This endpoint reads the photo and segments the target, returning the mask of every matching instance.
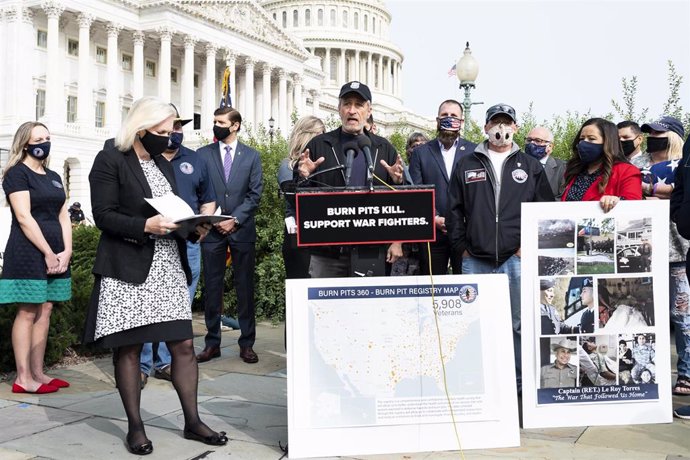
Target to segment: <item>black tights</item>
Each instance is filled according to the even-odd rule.
[[[205,437],[216,434],[200,420],[197,405],[198,367],[194,351],[192,340],[166,342],[172,358],[171,365],[172,382],[180,400],[185,420],[185,429]],[[140,357],[142,344],[119,347],[115,369],[115,377],[118,389],[128,420],[128,427],[127,442],[134,447],[146,443],[147,439],[140,411],[141,389],[140,372]]]

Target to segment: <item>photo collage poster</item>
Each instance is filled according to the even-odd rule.
[[[605,403],[629,403],[643,401],[659,401],[661,388],[657,373],[657,360],[668,364],[668,219],[657,218],[654,208],[645,213],[645,206],[631,207],[630,202],[606,215],[598,209],[598,203],[562,204],[590,209],[583,212],[538,213],[531,222],[534,247],[532,264],[523,262],[523,280],[532,283],[530,305],[532,314],[526,317],[523,305],[523,335],[527,321],[532,326],[533,340],[526,345],[523,336],[523,357],[525,345],[532,348],[534,366],[535,406],[594,405]],[[665,289],[666,296],[654,295]],[[526,237],[523,217],[523,244]],[[660,345],[662,328],[665,342]]]

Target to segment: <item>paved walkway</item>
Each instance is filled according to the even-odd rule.
[[[151,378],[142,394],[142,414],[155,449],[148,459],[245,459],[250,460],[279,459],[283,454],[278,445],[287,443],[287,409],[283,326],[260,324],[257,329],[259,364],[250,365],[239,360],[236,342],[238,331],[223,333],[222,357],[200,365],[199,403],[204,420],[214,429],[227,431],[230,441],[227,446],[218,448],[183,439],[181,433],[183,419],[177,396],[169,382]],[[69,380],[73,386],[56,394],[39,396],[11,394],[9,383],[0,383],[0,460],[37,459],[112,459],[133,458],[126,450],[122,441],[127,430],[124,412],[115,387],[110,356],[94,361],[54,371],[51,375]],[[465,451],[465,459],[645,459],[690,459],[690,421],[674,420],[672,424],[525,430],[521,432],[521,448]],[[362,459],[441,459],[460,458],[459,452],[433,453],[356,457]],[[204,321],[197,317],[194,322],[197,349],[203,346]],[[674,398],[674,407],[690,401],[689,397]]]

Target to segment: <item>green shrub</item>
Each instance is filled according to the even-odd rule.
[[[70,301],[59,303],[54,306],[51,318],[45,357],[45,364],[50,365],[61,360],[67,348],[74,346],[80,342],[93,283],[92,267],[100,232],[95,227],[87,226],[80,226],[73,229],[73,254],[71,262],[72,290],[72,297]],[[14,358],[11,341],[11,330],[17,307],[0,308],[0,371],[8,371],[15,368]]]

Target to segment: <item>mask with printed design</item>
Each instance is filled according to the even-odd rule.
[[[50,152],[51,144],[50,140],[42,143],[36,144],[27,144],[26,148],[28,155],[39,160],[43,160],[47,158]]]
[[[497,147],[503,147],[507,145],[511,145],[513,141],[514,130],[512,126],[501,123],[492,127],[487,131],[489,143]]]

